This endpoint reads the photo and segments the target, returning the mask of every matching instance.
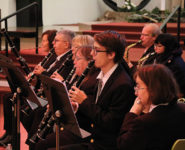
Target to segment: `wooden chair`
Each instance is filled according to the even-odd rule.
[[[171,149],[172,150],[185,150],[185,139],[179,139],[175,141]]]

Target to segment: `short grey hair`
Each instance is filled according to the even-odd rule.
[[[154,23],[147,23],[149,24],[145,24],[144,27],[151,27],[152,28],[151,33],[152,31],[152,36],[157,36],[162,33],[161,29],[160,29],[159,25],[158,25]]]
[[[75,36],[75,33],[73,31],[69,30],[61,30],[59,31],[55,34],[59,35],[57,34],[64,35],[67,42],[69,42],[70,47],[70,49],[72,44],[72,40]]]

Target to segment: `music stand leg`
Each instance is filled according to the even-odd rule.
[[[20,88],[17,88],[17,93],[14,93],[13,99],[12,97],[14,103],[13,103],[14,105],[13,112],[14,110],[13,115],[14,113],[13,118],[13,122],[14,120],[12,128],[13,132],[12,148],[14,150],[20,150],[20,95],[19,95],[21,92]]]
[[[60,120],[61,114],[60,110],[58,110],[55,112],[55,116],[57,117],[55,117],[56,123],[56,150],[60,150],[60,141],[59,143],[60,139],[60,136],[59,138],[60,134]]]
[[[56,124],[56,150],[59,150],[60,148],[59,136],[60,128],[59,124]]]

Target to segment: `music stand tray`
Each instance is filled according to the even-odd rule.
[[[80,128],[71,104],[69,99],[68,94],[67,87],[62,83],[43,75],[39,75],[41,82],[43,85],[44,91],[46,96],[51,110],[53,115],[55,116],[55,112],[59,110],[61,111],[62,117],[61,121],[63,128],[68,130],[72,132],[74,134],[82,138],[89,136],[91,134],[86,131]]]

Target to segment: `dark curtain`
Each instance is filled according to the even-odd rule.
[[[17,18],[17,27],[34,27],[35,25],[35,18],[36,14],[35,12],[35,8],[33,5],[33,7],[18,14],[16,20]],[[41,26],[43,25],[42,20],[42,0],[16,0],[16,10],[18,10],[25,7],[26,6],[34,2],[37,2],[39,4],[38,15],[38,25]]]

